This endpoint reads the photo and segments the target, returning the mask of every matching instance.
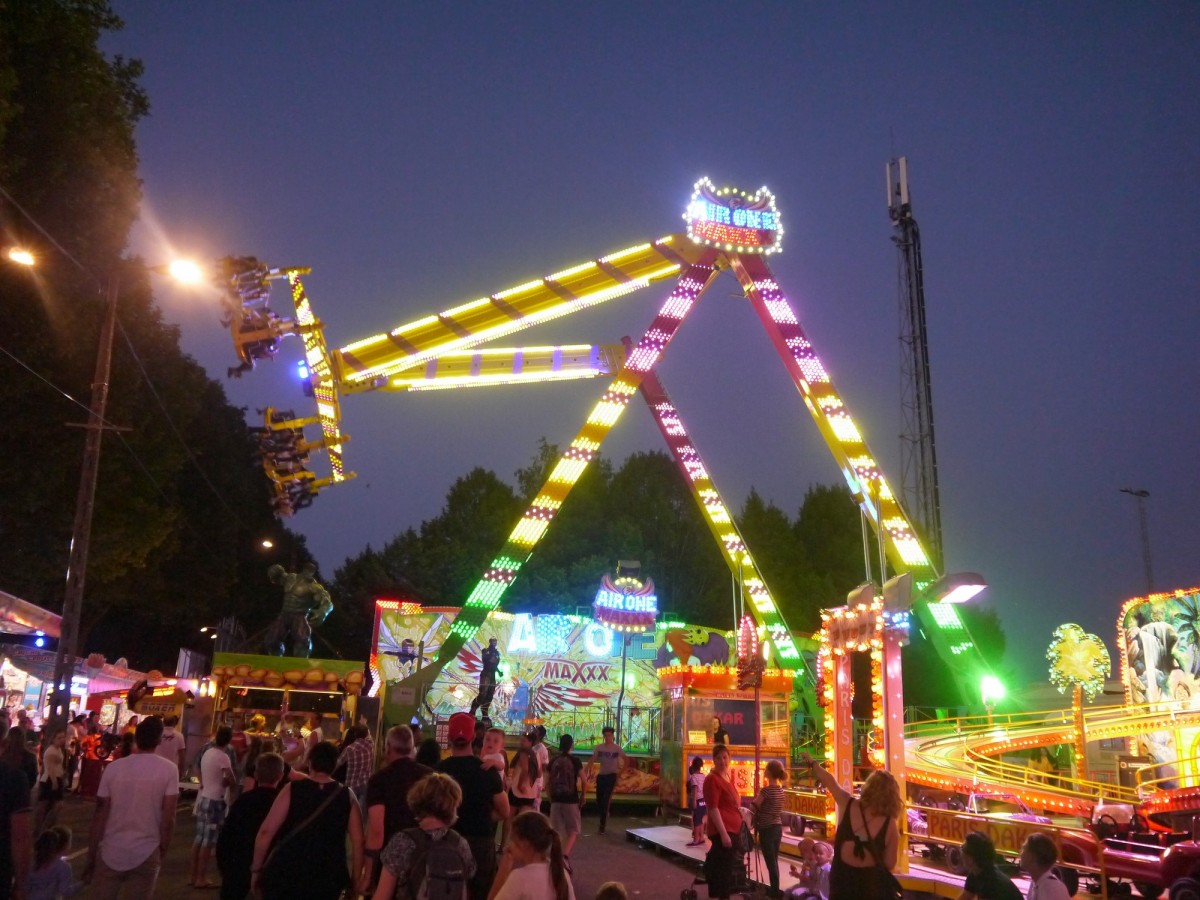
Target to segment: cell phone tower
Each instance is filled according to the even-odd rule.
[[[932,394],[920,234],[912,209],[908,185],[906,156],[888,162],[886,166],[889,214],[894,228],[893,242],[896,246],[901,356],[901,401],[903,420],[901,436],[901,467],[902,499],[914,524],[920,532],[932,562],[938,571],[944,571],[944,562]]]

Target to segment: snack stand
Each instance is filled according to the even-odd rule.
[[[704,759],[706,770],[711,768],[715,718],[719,719],[728,736],[733,782],[740,795],[753,797],[755,782],[755,759],[757,738],[760,771],[773,759],[787,767],[791,740],[788,700],[795,674],[789,670],[766,669],[756,706],[754,689],[737,689],[737,668],[730,665],[674,666],[658,669],[662,713],[661,770],[660,795],[665,807],[681,809],[686,808],[686,775],[689,762],[695,755]]]

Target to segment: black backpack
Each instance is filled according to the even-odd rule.
[[[551,801],[556,802],[574,802],[578,801],[577,777],[573,759],[569,754],[564,753],[554,759],[549,766]]]
[[[414,842],[415,850],[410,871],[418,888],[411,895],[417,900],[466,900],[468,880],[466,870],[455,841],[449,839],[451,832],[447,833],[442,839],[435,841],[422,829],[414,827],[405,829],[404,833]]]

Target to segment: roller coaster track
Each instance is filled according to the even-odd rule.
[[[1007,763],[998,758],[1003,754],[1039,747],[1075,742],[1076,732],[1071,709],[995,716],[990,723],[985,716],[909,724],[906,728],[906,777],[909,782],[936,789],[965,793],[973,791],[1002,791],[1016,794],[1032,807],[1058,814],[1086,816],[1102,797],[1109,802],[1138,803],[1142,798],[1136,788],[1059,776],[1052,777],[1026,766]],[[1167,711],[1143,705],[1095,708],[1084,712],[1084,732],[1088,741],[1138,735],[1169,728],[1200,725],[1200,711]]]

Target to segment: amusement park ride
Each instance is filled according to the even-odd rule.
[[[991,720],[905,732],[901,707],[899,653],[914,617],[963,691],[988,670],[955,607],[954,588],[971,588],[942,574],[886,478],[766,261],[781,248],[783,227],[774,197],[765,187],[751,193],[699,180],[684,215],[687,230],[594,259],[330,350],[301,280],[307,268],[272,268],[251,257],[225,259],[219,278],[226,317],[241,364],[229,374],[240,376],[275,354],[284,338],[295,334],[303,341],[307,387],[317,407],[314,416],[267,408],[259,435],[264,468],[274,488],[274,509],[283,517],[309,505],[320,490],[355,476],[344,465],[340,401],[344,394],[459,388],[606,377],[607,387],[482,578],[463,602],[432,660],[390,687],[389,705],[407,720],[421,709],[427,691],[498,606],[570,493],[636,394],[646,403],[745,598],[768,668],[762,676],[776,684],[794,684],[808,715],[818,721],[827,714],[826,755],[843,784],[851,778],[849,655],[868,652],[872,666],[871,761],[923,788],[962,793],[997,785],[1033,806],[1063,815],[1088,813],[1100,799],[1136,800],[1136,794],[1115,786],[1058,779],[1053,787],[990,757],[1034,747],[1152,731],[1163,711],[1077,714],[1073,721],[1032,720],[994,728]],[[735,277],[826,443],[895,576],[879,590],[867,584],[841,608],[824,611],[816,672],[809,666],[655,369],[692,308],[725,271]],[[674,284],[648,329],[637,342],[516,348],[491,346],[499,338],[612,300],[659,282]],[[1144,897],[1177,878],[1157,857],[1123,876],[1145,884]],[[928,834],[948,844],[962,841],[956,814],[929,808]],[[279,316],[269,306],[270,282],[284,278],[290,287],[292,316]],[[1077,861],[1080,871],[1103,873],[1108,850],[1091,843]],[[319,477],[309,466],[311,454],[323,450],[329,458],[329,474]],[[796,812],[821,818],[826,806],[798,799]],[[1200,704],[1176,725],[1200,725]],[[995,834],[999,849],[1018,831],[1010,827]],[[720,669],[734,689],[737,671]],[[1125,628],[1134,641],[1141,619]]]
[[[782,221],[773,196],[765,187],[751,193],[698,181],[685,214],[686,231],[609,254],[330,350],[301,281],[307,268],[271,268],[252,258],[226,259],[220,276],[228,322],[241,363],[231,376],[250,370],[257,360],[270,358],[288,334],[301,337],[316,416],[302,417],[267,409],[261,433],[264,467],[274,487],[276,512],[286,516],[309,504],[319,490],[354,476],[344,466],[340,400],[347,393],[440,389],[601,377],[612,380],[491,565],[468,598],[437,658],[402,687],[416,710],[425,689],[495,609],[570,492],[637,392],[646,401],[729,567],[740,579],[747,607],[763,631],[764,652],[781,671],[805,666],[795,640],[654,368],[692,308],[722,272],[735,276],[824,438],[865,518],[872,524],[893,571],[911,574],[915,613],[961,683],[977,681],[981,661],[953,604],[930,601],[938,572],[766,261],[781,249]],[[482,346],[497,339],[670,279],[675,285],[648,329],[636,343],[522,348]],[[287,279],[295,316],[282,318],[268,307],[270,280]],[[329,456],[329,475],[319,478],[308,466],[310,454],[319,449]],[[806,678],[809,713],[817,715],[812,677]],[[304,428],[319,427],[318,439],[305,439]]]

